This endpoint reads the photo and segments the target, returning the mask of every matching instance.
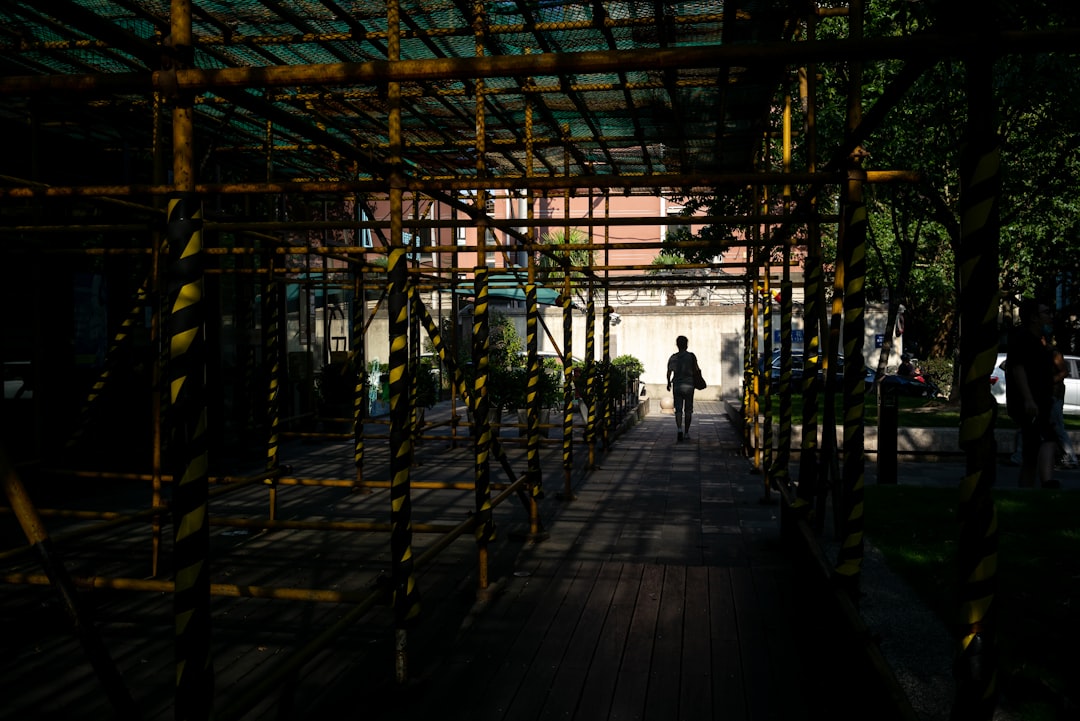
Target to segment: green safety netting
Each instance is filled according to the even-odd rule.
[[[678,66],[678,56],[695,50],[785,40],[803,3],[784,0],[657,2],[650,0],[511,0],[482,2],[483,16],[476,19],[472,0],[415,0],[400,3],[401,60],[424,62],[420,76],[401,82],[402,162],[408,176],[419,179],[604,175],[630,177],[750,170],[784,68],[782,62],[756,62],[751,66],[699,63]],[[224,182],[386,179],[389,165],[388,87],[383,76],[388,52],[387,3],[356,0],[291,3],[233,0],[193,2],[193,45],[188,64],[200,70],[307,68],[287,82],[267,84],[258,73],[231,85],[211,82],[194,90],[196,146],[201,178]],[[117,162],[72,168],[65,161],[46,162],[40,181],[53,183],[150,182],[148,157],[162,125],[154,122],[156,106],[166,126],[175,96],[162,83],[164,105],[155,106],[151,73],[171,64],[169,0],[11,0],[0,4],[0,79],[64,76],[104,85],[101,90],[4,92],[0,97],[0,123],[14,129],[32,126],[56,137],[55,154],[100,151]],[[461,70],[461,62],[528,57],[510,73],[493,69],[482,77]],[[373,73],[349,82],[325,84],[323,68],[367,66]],[[615,64],[595,62],[598,56],[620,59]]]

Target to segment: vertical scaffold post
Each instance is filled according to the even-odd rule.
[[[409,310],[409,321],[408,326],[409,336],[408,370],[407,375],[409,383],[410,434],[414,448],[420,443],[421,427],[423,420],[423,413],[417,402],[418,398],[418,377],[420,353],[419,313],[420,299],[414,283],[408,283],[407,302]]]
[[[818,444],[820,384],[820,321],[824,306],[824,293],[820,225],[816,218],[817,198],[815,193],[809,200],[811,210],[807,227],[807,254],[804,265],[804,330],[803,353],[804,365],[802,391],[803,408],[802,417],[802,437],[799,461],[799,479],[793,508],[800,517],[809,516],[813,529],[821,531],[824,515],[814,504],[820,479],[818,464],[819,449]],[[816,171],[816,65],[810,63],[805,68],[805,94],[804,135],[806,139],[806,165],[808,172]],[[816,15],[810,12],[807,18],[807,33],[809,40],[816,37]]]
[[[275,268],[273,257],[269,255],[267,263],[267,278],[263,288],[262,299],[263,337],[265,361],[267,372],[267,451],[265,469],[268,475],[266,482],[270,486],[268,519],[274,520],[276,516],[276,471],[279,464],[281,401],[282,350],[281,335],[282,327],[279,291],[280,287],[274,276]]]
[[[569,501],[574,499],[571,480],[573,465],[573,432],[575,389],[575,381],[573,373],[571,350],[572,346],[572,309],[569,271],[565,271],[563,290],[561,295],[563,328],[563,376],[564,386],[562,458],[563,462],[564,482],[563,499]]]
[[[167,230],[170,264],[168,275],[170,412],[172,439],[173,495],[175,583],[174,599],[177,672],[175,703],[177,719],[209,719],[212,710],[213,678],[210,650],[211,619],[210,614],[207,418],[206,391],[205,304],[203,298],[202,214],[197,195],[183,192],[169,199]]]
[[[612,406],[614,402],[613,392],[617,391],[621,402],[625,402],[627,395],[627,388],[612,389],[612,369],[610,329],[613,309],[608,303],[608,292],[605,286],[605,298],[603,314],[602,361],[603,367],[608,370],[604,377],[604,382],[601,392],[603,413],[601,422],[602,446],[606,453],[610,448],[610,437],[614,415]]]
[[[392,580],[395,623],[398,634],[397,672],[399,681],[404,681],[407,676],[405,669],[404,643],[405,631],[415,622],[420,610],[419,595],[413,575],[410,468],[412,461],[412,450],[407,370],[407,343],[408,321],[406,252],[400,243],[389,252],[388,275],[390,287],[388,298],[388,310],[390,329],[389,374],[390,426],[390,475]],[[391,206],[393,215],[394,195],[400,200],[400,190],[392,193]]]
[[[410,439],[407,376],[408,305],[407,300],[408,268],[403,239],[403,190],[405,182],[401,161],[402,136],[401,89],[399,82],[390,82],[387,86],[389,161],[391,167],[389,196],[390,214],[390,247],[387,269],[389,291],[387,299],[389,327],[390,463],[391,539],[393,604],[395,621],[395,672],[398,683],[407,681],[407,631],[416,622],[420,611],[420,596],[413,574],[411,499],[411,467],[412,445]],[[387,57],[391,63],[400,59],[400,9],[397,0],[391,0],[387,5]]]
[[[772,470],[774,427],[772,360],[773,356],[773,326],[771,274],[771,246],[760,230],[757,235],[760,246],[762,277],[761,297],[762,311],[762,386],[760,390],[761,396],[762,434],[760,467],[763,475],[763,494],[759,501],[766,504],[773,503],[772,492],[774,488],[774,482],[771,476]],[[763,215],[768,205],[762,202],[755,205]]]
[[[151,506],[159,509],[163,504],[164,483],[162,410],[164,403],[164,387],[162,381],[165,371],[165,360],[159,351],[152,366],[151,376],[152,494]],[[151,255],[150,290],[152,309],[150,333],[150,347],[157,349],[162,348],[162,256],[166,251],[164,233],[156,228],[151,235]],[[167,179],[165,159],[167,147],[163,131],[165,124],[163,108],[164,104],[162,93],[156,91],[153,98],[153,114],[152,149],[153,165],[152,174],[155,184],[164,184]],[[164,521],[162,514],[155,514],[151,521],[152,546],[151,567],[151,576],[158,579],[160,572],[161,548]],[[159,196],[152,200],[155,209],[162,210],[167,200]]]
[[[368,381],[364,325],[366,310],[366,291],[362,268],[354,266],[354,297],[351,324],[351,342],[357,370],[357,378],[354,389],[353,406],[353,415],[355,419],[354,434],[354,455],[355,479],[357,484],[363,483],[364,445],[364,421],[368,414],[367,402],[368,398],[367,385]]]
[[[864,441],[864,418],[865,388],[863,342],[865,330],[865,262],[867,214],[863,196],[864,173],[859,165],[862,156],[855,154],[849,176],[844,214],[845,229],[844,248],[845,277],[843,343],[844,351],[843,406],[844,410],[843,443],[844,460],[841,481],[843,489],[843,504],[839,510],[842,521],[842,537],[836,569],[836,578],[856,604],[863,554],[863,505],[865,464]]]
[[[611,365],[611,340],[610,333],[614,310],[610,304],[610,223],[604,222],[604,277],[603,354],[604,367],[610,369]],[[610,386],[610,372],[603,390],[604,405],[603,422],[603,448],[605,452],[610,451],[611,437],[614,431],[615,411]],[[604,190],[604,216],[606,222],[610,217],[610,191]],[[625,401],[625,388],[620,395]],[[638,398],[634,397],[634,403],[637,404]]]
[[[596,319],[594,293],[594,284],[590,281],[588,287],[588,294],[586,306],[586,348],[585,367],[586,387],[585,398],[587,413],[586,425],[584,433],[588,451],[588,466],[591,470],[596,467],[595,445],[597,413],[596,365],[595,360],[595,329]]]
[[[756,338],[754,334],[752,315],[752,287],[748,266],[744,291],[745,299],[743,333],[745,341],[743,345],[743,373],[742,404],[743,410],[742,439],[744,454],[752,457],[753,451],[753,420],[756,416],[755,399],[753,392],[756,375],[755,368]]]
[[[865,294],[867,211],[864,199],[865,170],[861,167],[866,152],[860,147],[855,147],[848,158],[848,171],[842,216],[844,238],[842,245],[844,279],[843,322],[844,367],[843,389],[843,467],[841,476],[842,502],[837,514],[841,527],[841,542],[834,577],[856,605],[864,550],[863,535],[864,526],[863,509],[865,457],[864,452],[864,419],[865,385],[864,370]],[[857,59],[850,64],[852,83],[848,96],[847,127],[849,133],[858,128],[862,115],[861,92],[862,66]],[[861,38],[863,25],[863,0],[853,0],[849,7],[850,32],[853,38]]]
[[[535,500],[543,496],[540,460],[540,433],[539,422],[541,403],[541,374],[546,372],[541,366],[538,351],[538,334],[539,316],[537,286],[535,282],[528,282],[525,289],[526,301],[526,340],[528,359],[527,424],[527,471],[529,478],[531,497]]]
[[[960,530],[957,551],[957,582],[960,610],[957,630],[958,654],[954,668],[957,694],[951,718],[966,721],[988,721],[993,718],[997,699],[997,609],[996,605],[998,529],[992,489],[996,481],[996,448],[994,430],[997,407],[986,381],[996,360],[1000,225],[998,213],[1001,182],[1000,141],[996,131],[992,56],[975,55],[967,59],[969,114],[969,132],[960,157],[961,194],[960,198],[961,240],[957,263],[960,280],[960,313],[963,332],[960,338],[961,392],[960,444],[966,458],[966,473],[961,483],[959,512]]]
[[[792,236],[788,232],[782,239],[782,277],[780,289],[780,353],[781,367],[778,387],[779,397],[779,420],[777,446],[771,477],[774,488],[788,488],[790,479],[789,467],[790,463],[792,434],[792,343],[793,285],[790,277]],[[785,173],[791,171],[791,96],[785,98],[783,121],[783,161]],[[785,184],[781,200],[783,217],[789,213],[791,201],[791,186]]]
[[[761,473],[761,427],[760,418],[761,408],[760,393],[764,375],[769,370],[762,356],[759,325],[761,297],[759,279],[760,270],[757,264],[757,257],[761,250],[753,246],[748,251],[748,256],[753,258],[750,265],[750,340],[752,375],[752,381],[750,385],[749,422],[751,430],[751,443],[750,441],[752,472]]]
[[[486,266],[476,266],[475,271],[475,296],[473,326],[473,363],[475,371],[472,400],[474,408],[475,504],[475,534],[479,556],[479,589],[486,589],[488,585],[487,568],[487,550],[489,542],[494,541],[495,531],[492,519],[490,466],[490,453],[492,441],[491,406],[488,393],[490,340],[489,336],[488,285],[488,272]]]

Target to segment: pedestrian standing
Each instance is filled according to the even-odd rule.
[[[1061,452],[1060,465],[1067,469],[1076,468],[1078,464],[1076,455],[1069,436],[1065,428],[1064,417],[1065,379],[1068,375],[1068,368],[1063,355],[1055,346],[1052,350],[1054,365],[1054,387],[1051,416],[1052,422]]]
[[[1020,486],[1033,486],[1037,480],[1043,488],[1057,488],[1061,486],[1053,477],[1053,470],[1057,437],[1051,421],[1054,371],[1053,357],[1047,341],[1052,333],[1052,315],[1048,304],[1026,298],[1020,305],[1020,326],[1010,332],[1008,343],[1006,399],[1008,414],[1022,431],[1022,464]]]

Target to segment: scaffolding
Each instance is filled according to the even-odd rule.
[[[855,82],[837,164],[818,166],[814,123],[816,62],[845,62],[855,77],[862,61],[884,58],[962,57],[977,69],[987,64],[981,30],[885,40],[860,37],[861,3],[831,10],[785,0],[734,2],[316,2],[299,9],[269,0],[199,4],[180,0],[55,1],[47,4],[13,1],[0,8],[0,118],[11,148],[0,183],[0,225],[5,267],[27,315],[4,333],[9,348],[34,351],[39,388],[46,375],[70,376],[79,393],[54,396],[41,387],[22,471],[147,481],[151,489],[148,510],[98,525],[152,520],[152,577],[159,575],[159,554],[170,545],[177,580],[98,579],[117,588],[171,591],[187,637],[178,646],[177,707],[183,717],[206,718],[213,702],[207,689],[209,597],[240,592],[209,579],[210,526],[288,528],[276,515],[278,490],[286,486],[389,490],[390,520],[337,527],[389,534],[389,582],[371,595],[308,588],[292,595],[351,604],[349,622],[386,595],[394,602],[399,677],[407,676],[407,632],[419,612],[414,567],[465,532],[476,537],[478,590],[487,588],[486,549],[496,538],[492,509],[516,497],[537,542],[544,536],[536,511],[545,494],[539,462],[542,443],[562,446],[562,496],[571,500],[576,430],[591,467],[637,399],[605,405],[613,291],[656,288],[655,266],[620,262],[607,230],[622,224],[658,224],[658,217],[533,218],[535,199],[560,195],[595,198],[650,194],[707,195],[721,189],[752,188],[750,215],[663,217],[663,224],[731,224],[746,228],[745,238],[723,243],[690,239],[654,245],[716,254],[707,262],[673,264],[667,269],[717,271],[734,265],[715,256],[738,244],[746,250],[736,273],[665,277],[664,284],[735,289],[746,299],[744,410],[748,450],[763,479],[763,502],[789,491],[791,302],[801,289],[807,321],[806,401],[796,513],[823,506],[825,489],[834,488],[845,549],[837,575],[857,583],[861,551],[862,379],[844,377],[844,477],[840,477],[830,398],[822,402],[824,439],[817,449],[818,363],[830,389],[842,335],[849,368],[862,363],[865,208],[860,204],[863,184],[913,181],[907,170],[864,170],[859,146],[889,109],[882,104],[863,116]],[[474,420],[462,423],[455,406],[448,427],[469,429],[473,474],[447,490],[473,492],[476,513],[463,525],[412,521],[416,448],[436,426],[422,421],[414,387],[423,338],[435,348],[452,396]],[[526,471],[511,465],[488,399],[490,256],[504,269],[513,265],[521,257],[519,290],[526,305],[529,401],[524,428]],[[128,307],[110,315],[107,350],[56,347],[44,337],[61,325],[79,328],[59,285],[90,295],[103,276]],[[539,321],[537,292],[547,284],[563,317],[560,439],[541,439],[538,338],[559,334]],[[282,441],[293,438],[350,440],[355,475],[330,479],[293,473],[281,457]],[[139,406],[123,405],[134,453],[123,464],[105,463],[88,451],[108,415],[97,414],[136,382],[151,390]],[[773,442],[772,393],[761,381],[758,358],[772,356],[771,276],[781,272],[780,440]],[[261,520],[208,516],[208,497],[254,483],[268,488],[268,509]],[[352,390],[340,432],[314,402],[316,367],[338,364]],[[973,267],[995,262],[989,228],[968,261],[965,316],[981,329],[997,289],[981,286]],[[386,417],[371,419],[373,383],[365,340],[378,313],[386,314]],[[994,33],[999,52],[1073,50],[1075,32]],[[591,262],[580,264],[535,237],[536,226],[587,226]],[[967,389],[973,487],[984,493],[977,459],[986,458],[983,395]],[[240,477],[221,474],[214,454],[233,444],[261,454],[262,473]],[[852,30],[845,41],[816,41],[816,16],[851,13]],[[487,199],[497,190],[523,197],[528,214],[511,220],[490,217]],[[793,129],[787,88],[794,71],[806,78],[805,127]],[[587,296],[585,343],[578,346],[571,334],[571,288]],[[470,347],[457,347],[461,290],[472,298]],[[822,259],[821,227],[839,223],[842,254]],[[61,514],[10,501],[41,545],[40,515]],[[975,329],[966,362],[984,365],[991,338]],[[127,703],[98,647],[91,645],[119,710]],[[368,471],[372,441],[385,442],[387,476]],[[206,437],[208,415],[229,420],[229,442]],[[832,309],[827,308],[821,265],[837,261]],[[810,156],[803,163],[791,158],[792,132],[803,132]],[[803,252],[806,280],[799,289],[789,275],[794,251]],[[782,138],[783,168],[763,165],[774,137]],[[411,544],[419,532],[442,537],[417,559]],[[165,502],[177,521],[172,545],[162,540]],[[817,206],[826,187],[843,196],[839,211]],[[585,347],[584,378],[575,380],[571,350]],[[468,265],[460,265],[459,231],[472,233]],[[14,464],[5,464],[11,498],[22,499]],[[260,588],[249,592],[276,598],[282,589]],[[295,663],[317,652],[316,638]]]

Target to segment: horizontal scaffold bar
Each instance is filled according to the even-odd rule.
[[[530,190],[545,191],[562,190],[647,189],[688,191],[734,185],[816,185],[839,184],[849,181],[847,174],[842,172],[815,173],[807,172],[762,172],[758,173],[723,173],[632,175],[526,176],[503,176],[487,178],[425,179],[404,180],[403,190],[419,193],[446,192],[456,190]],[[196,184],[194,192],[204,195],[267,194],[332,194],[385,192],[389,186],[388,181],[379,180],[339,181],[323,181],[215,184]],[[170,195],[179,191],[175,185],[132,185],[102,186],[35,186],[0,188],[0,198],[52,198],[149,195],[154,196]],[[922,176],[914,171],[890,170],[886,171],[867,171],[861,180],[870,183],[918,182]]]
[[[487,223],[490,228],[623,226],[656,225],[708,225],[719,224],[734,225],[765,224],[772,225],[791,222],[794,216],[750,214],[743,216],[736,215],[603,217],[564,217],[488,219]],[[326,221],[232,221],[226,222],[206,221],[203,226],[204,230],[213,232],[331,230],[349,230],[390,228],[391,220],[375,221],[330,220]],[[95,233],[116,232],[124,233],[149,231],[159,227],[154,222],[139,224],[82,224],[78,223],[43,225],[0,226],[0,233],[34,232],[43,233],[91,232]],[[475,227],[475,221],[468,218],[453,219],[430,219],[402,220],[405,229],[421,229]],[[817,215],[816,220],[820,223],[836,223],[840,217],[836,215]],[[116,249],[116,252],[132,252],[132,249]],[[233,251],[241,254],[246,251],[242,250]],[[430,252],[425,246],[421,251]]]
[[[80,93],[154,92],[211,91],[217,88],[256,88],[290,86],[337,86],[342,85],[423,82],[521,76],[571,76],[583,74],[713,68],[769,62],[798,63],[898,59],[929,56],[958,57],[992,48],[1003,54],[1019,52],[1080,52],[1080,27],[1054,30],[925,34],[903,37],[712,45],[641,50],[622,50],[430,59],[378,60],[367,62],[204,69],[186,68],[162,71],[106,74],[8,76],[0,79],[0,95]]]

